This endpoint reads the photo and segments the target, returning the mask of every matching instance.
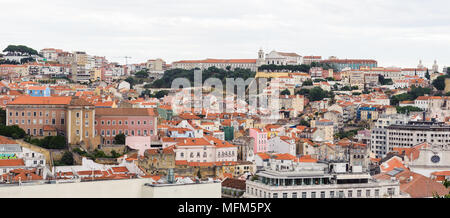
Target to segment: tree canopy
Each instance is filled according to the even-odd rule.
[[[20,139],[25,137],[26,133],[25,131],[18,126],[16,125],[8,126],[0,125],[0,135],[2,135],[7,137],[11,137],[14,139]]]
[[[35,50],[26,46],[22,45],[9,45],[8,47],[3,50],[3,52],[9,52],[17,54],[26,55],[38,55],[38,52]]]
[[[41,147],[48,149],[63,149],[67,148],[67,142],[65,137],[63,136],[47,136],[42,139],[40,139],[34,138],[36,139],[27,138],[25,141],[38,146]]]
[[[311,67],[310,65],[300,64],[302,65],[279,65],[271,64],[269,65],[263,65],[258,68],[259,71],[267,71],[271,72],[282,71],[301,72],[309,72],[309,71]]]
[[[396,109],[397,109],[397,113],[403,114],[407,114],[407,112],[418,112],[423,111],[422,109],[414,106],[407,106],[403,107],[397,106]]]
[[[409,92],[398,95],[392,96],[390,100],[391,100],[391,105],[399,105],[399,102],[404,101],[414,101],[417,97],[422,96],[423,96],[426,94],[431,94],[431,91],[433,91],[429,88],[418,87],[412,86],[410,91],[407,91]]]
[[[237,68],[233,70],[228,70],[220,69],[215,67],[211,67],[202,71],[202,82],[210,78],[216,78],[222,81],[225,87],[227,77],[228,78],[234,78],[232,79],[241,78],[245,80],[249,78],[254,78],[256,73],[248,69]],[[172,69],[166,71],[161,79],[156,80],[149,86],[152,88],[171,88],[172,81],[178,78],[185,78],[189,80],[193,86],[194,82],[194,69],[190,70],[180,69]]]
[[[126,136],[122,133],[117,135],[116,135],[114,139],[116,144],[122,145],[126,144],[125,143]]]
[[[335,94],[331,91],[326,91],[324,90],[320,87],[315,87],[311,89],[301,89],[294,94],[303,95],[311,101],[319,101],[324,99],[325,98],[334,98]]]
[[[445,89],[445,80],[448,78],[450,78],[450,75],[444,75],[437,77],[432,83],[432,84],[436,89],[441,91]]]

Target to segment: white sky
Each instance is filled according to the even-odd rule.
[[[446,0],[278,0],[269,1],[263,0],[123,0],[119,1],[103,0],[56,0],[0,0],[0,18],[1,22],[0,41],[1,51],[9,44],[23,44],[38,50],[49,47],[63,49],[69,51],[85,51],[92,55],[106,56],[109,60],[124,63],[122,56],[132,56],[128,63],[140,63],[149,59],[162,58],[169,63],[178,60],[212,58],[256,58],[260,47],[267,53],[273,50],[288,52],[295,52],[301,55],[320,55],[324,57],[335,56],[339,58],[368,58],[378,60],[380,66],[416,67],[421,58],[426,66],[431,67],[435,58],[441,67],[450,65],[450,1]]]

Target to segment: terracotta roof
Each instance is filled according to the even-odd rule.
[[[5,160],[0,160],[0,167],[15,166],[25,166],[24,160],[22,159],[3,159]]]
[[[17,142],[9,138],[2,136],[0,136],[0,144],[5,145],[3,144],[7,144],[9,145],[14,144],[12,145],[18,144]]]
[[[400,183],[400,188],[402,192],[407,193],[413,198],[417,198],[432,197],[436,192],[440,196],[444,195],[449,194],[450,189],[445,188],[442,184],[434,181],[429,178],[417,173],[412,172],[408,170],[399,173],[394,176]],[[386,173],[382,173],[384,174],[379,174],[373,177],[382,180],[390,180],[391,176]]]
[[[246,181],[244,180],[235,179],[231,178],[228,178],[221,182],[222,186],[223,187],[227,187],[236,189],[241,190],[246,190]]]
[[[68,96],[48,97],[39,97],[23,96],[19,96],[13,101],[8,103],[8,105],[68,105],[71,103],[72,97]]]

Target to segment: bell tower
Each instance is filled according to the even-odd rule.
[[[257,67],[258,67],[265,64],[265,55],[263,50],[261,49],[263,48],[261,48],[258,53],[258,57],[257,62],[256,61]]]

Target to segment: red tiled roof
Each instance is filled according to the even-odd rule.
[[[72,97],[68,96],[48,97],[39,97],[23,96],[19,96],[13,101],[8,103],[8,105],[68,105],[71,103]]]
[[[5,160],[0,160],[0,167],[15,166],[25,166],[24,160],[22,159],[3,159]]]

